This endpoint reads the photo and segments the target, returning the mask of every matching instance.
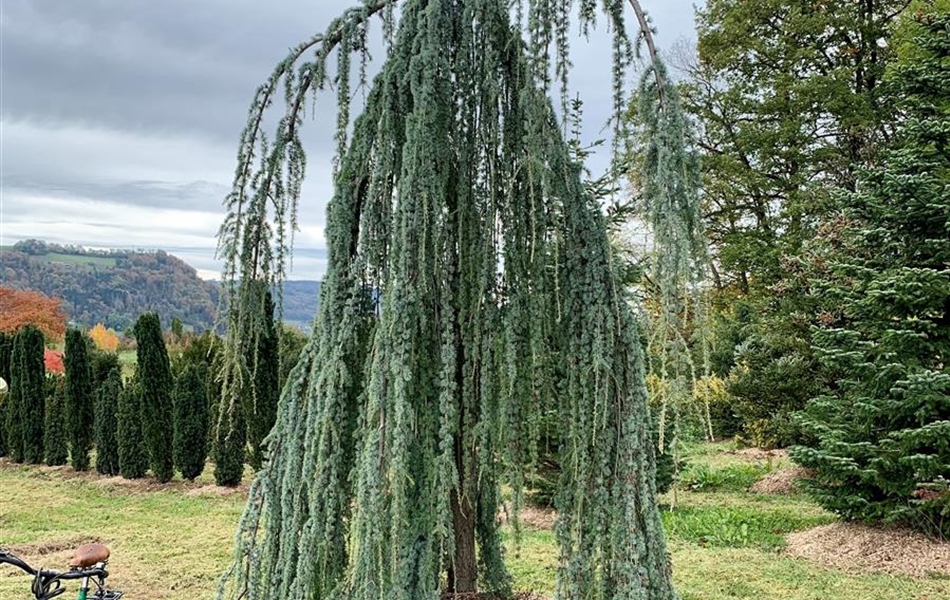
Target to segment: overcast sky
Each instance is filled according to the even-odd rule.
[[[224,213],[221,202],[230,185],[236,159],[236,145],[253,92],[291,46],[325,28],[331,18],[357,0],[177,0],[161,2],[142,0],[4,0],[0,5],[0,246],[31,238],[85,246],[166,249],[193,264],[204,278],[217,278],[219,266],[214,259],[215,235]],[[315,279],[323,276],[323,227],[326,202],[330,195],[329,164],[332,153],[333,105],[329,96],[315,122],[307,124],[308,175],[301,204],[301,229],[296,238],[293,279]],[[609,40],[602,30],[589,42],[574,43],[572,86],[582,91],[588,137],[595,138],[610,111]],[[694,0],[641,0],[659,29],[658,44],[667,48],[683,37],[694,37]]]

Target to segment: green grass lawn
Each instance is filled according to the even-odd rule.
[[[212,487],[209,468],[196,484],[173,483],[167,486],[72,475],[69,470],[18,466],[0,463],[0,546],[14,550],[33,562],[55,568],[64,567],[73,546],[97,538],[113,548],[112,581],[130,600],[159,599],[189,600],[211,597],[216,578],[228,564],[235,525],[244,505],[241,493],[222,494]],[[831,522],[834,518],[801,495],[770,496],[748,493],[745,488],[768,468],[766,462],[730,454],[726,443],[699,448],[683,477],[694,491],[685,486],[665,498],[664,516],[678,589],[685,600],[753,599],[758,600],[936,600],[950,597],[950,579],[919,580],[883,575],[843,573],[782,555],[784,533]],[[551,594],[558,552],[552,531],[526,526],[518,546],[507,531],[508,560],[518,588]],[[0,570],[0,598],[26,598],[29,581],[7,566]]]

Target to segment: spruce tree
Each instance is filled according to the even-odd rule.
[[[118,458],[119,472],[122,477],[128,479],[133,479],[145,477],[148,467],[148,452],[143,433],[141,391],[137,376],[134,376],[121,391],[118,397],[116,439]]]
[[[887,77],[888,97],[900,114],[895,138],[878,165],[860,175],[857,192],[846,197],[841,217],[826,226],[814,267],[822,278],[818,292],[830,301],[813,338],[832,385],[808,405],[802,422],[813,443],[794,450],[794,459],[817,473],[807,486],[823,506],[849,519],[905,523],[944,537],[950,535],[950,308],[950,151],[950,5],[920,2],[909,8],[896,38],[898,57]]]
[[[65,365],[68,417],[67,421],[70,457],[72,467],[78,471],[88,470],[90,463],[89,453],[93,444],[94,432],[95,401],[93,393],[92,369],[86,336],[79,329],[69,329],[66,334]]]
[[[137,345],[137,364],[142,406],[142,428],[149,456],[149,464],[156,479],[160,482],[168,482],[173,475],[173,455],[171,438],[173,430],[171,397],[173,385],[169,360],[158,315],[154,313],[146,313],[139,317],[133,329]]]
[[[15,419],[18,423],[13,434],[19,434],[21,448],[20,461],[32,464],[41,464],[44,458],[43,446],[44,438],[46,391],[44,353],[44,336],[36,326],[28,325],[17,332],[14,343],[14,390],[15,403],[13,407],[16,413]]]
[[[174,435],[173,440],[175,465],[184,479],[193,480],[203,472],[207,455],[208,410],[207,383],[208,372],[206,367],[189,364],[176,380],[173,400],[174,406]]]
[[[248,462],[256,471],[261,468],[264,458],[263,441],[276,421],[278,400],[280,395],[279,383],[280,359],[279,339],[274,323],[274,305],[271,293],[265,285],[261,285],[259,293],[263,324],[261,329],[249,331],[247,363],[251,371],[250,376],[251,385],[245,400],[243,413],[246,417],[247,423]]]
[[[7,408],[11,403],[9,400],[12,383],[11,370],[12,362],[13,336],[5,332],[0,332],[0,377],[7,383],[8,389],[6,397],[0,396],[0,457],[8,455],[10,451],[9,445],[7,440],[6,421]]]
[[[98,473],[105,475],[115,475],[120,473],[118,443],[117,439],[118,423],[119,396],[124,392],[119,368],[114,368],[98,389],[96,396],[95,421],[96,469]]]
[[[66,396],[66,386],[65,377],[59,376],[49,378],[47,389],[44,441],[45,460],[47,465],[52,466],[65,465],[69,457],[68,434],[67,430],[68,412]]]
[[[563,106],[567,104],[568,26],[572,4],[527,1],[528,38],[513,23],[505,0],[408,0],[400,5],[398,27],[393,2],[380,1],[345,12],[326,32],[295,49],[258,91],[240,147],[237,174],[221,233],[229,314],[228,334],[222,349],[223,402],[238,410],[251,381],[246,355],[247,333],[265,327],[254,300],[256,282],[281,279],[305,166],[299,131],[305,98],[330,83],[325,59],[338,47],[335,85],[340,103],[335,189],[327,214],[328,266],[312,336],[284,389],[266,463],[253,484],[239,531],[235,564],[222,583],[220,597],[433,600],[443,594],[511,594],[497,520],[503,483],[519,498],[537,429],[537,396],[557,393],[563,464],[556,500],[560,551],[557,593],[559,598],[672,600],[674,593],[654,483],[655,467],[637,322],[616,279],[605,219],[573,156],[550,98],[551,72],[558,73]],[[381,13],[388,55],[351,129],[348,110],[353,55],[365,57],[368,19]],[[625,106],[622,81],[633,52],[623,24],[623,1],[605,2],[614,32],[617,113]],[[281,86],[289,94],[277,136],[262,140],[261,123]],[[589,27],[597,4],[584,1],[580,16]],[[318,44],[315,61],[298,66],[296,60]]]

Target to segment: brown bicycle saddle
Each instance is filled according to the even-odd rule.
[[[99,563],[103,563],[107,561],[110,555],[110,551],[106,546],[96,543],[82,545],[75,550],[72,558],[68,565],[73,568],[87,568]]]

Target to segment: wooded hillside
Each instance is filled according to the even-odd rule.
[[[35,240],[27,240],[0,251],[0,275],[6,286],[40,291],[47,295],[60,297],[70,321],[89,327],[99,322],[120,331],[131,327],[138,315],[148,311],[156,311],[169,321],[176,317],[186,325],[202,330],[213,326],[218,299],[218,284],[199,279],[195,269],[178,258],[163,251],[143,252],[124,250],[88,250],[76,247],[66,247]]]

